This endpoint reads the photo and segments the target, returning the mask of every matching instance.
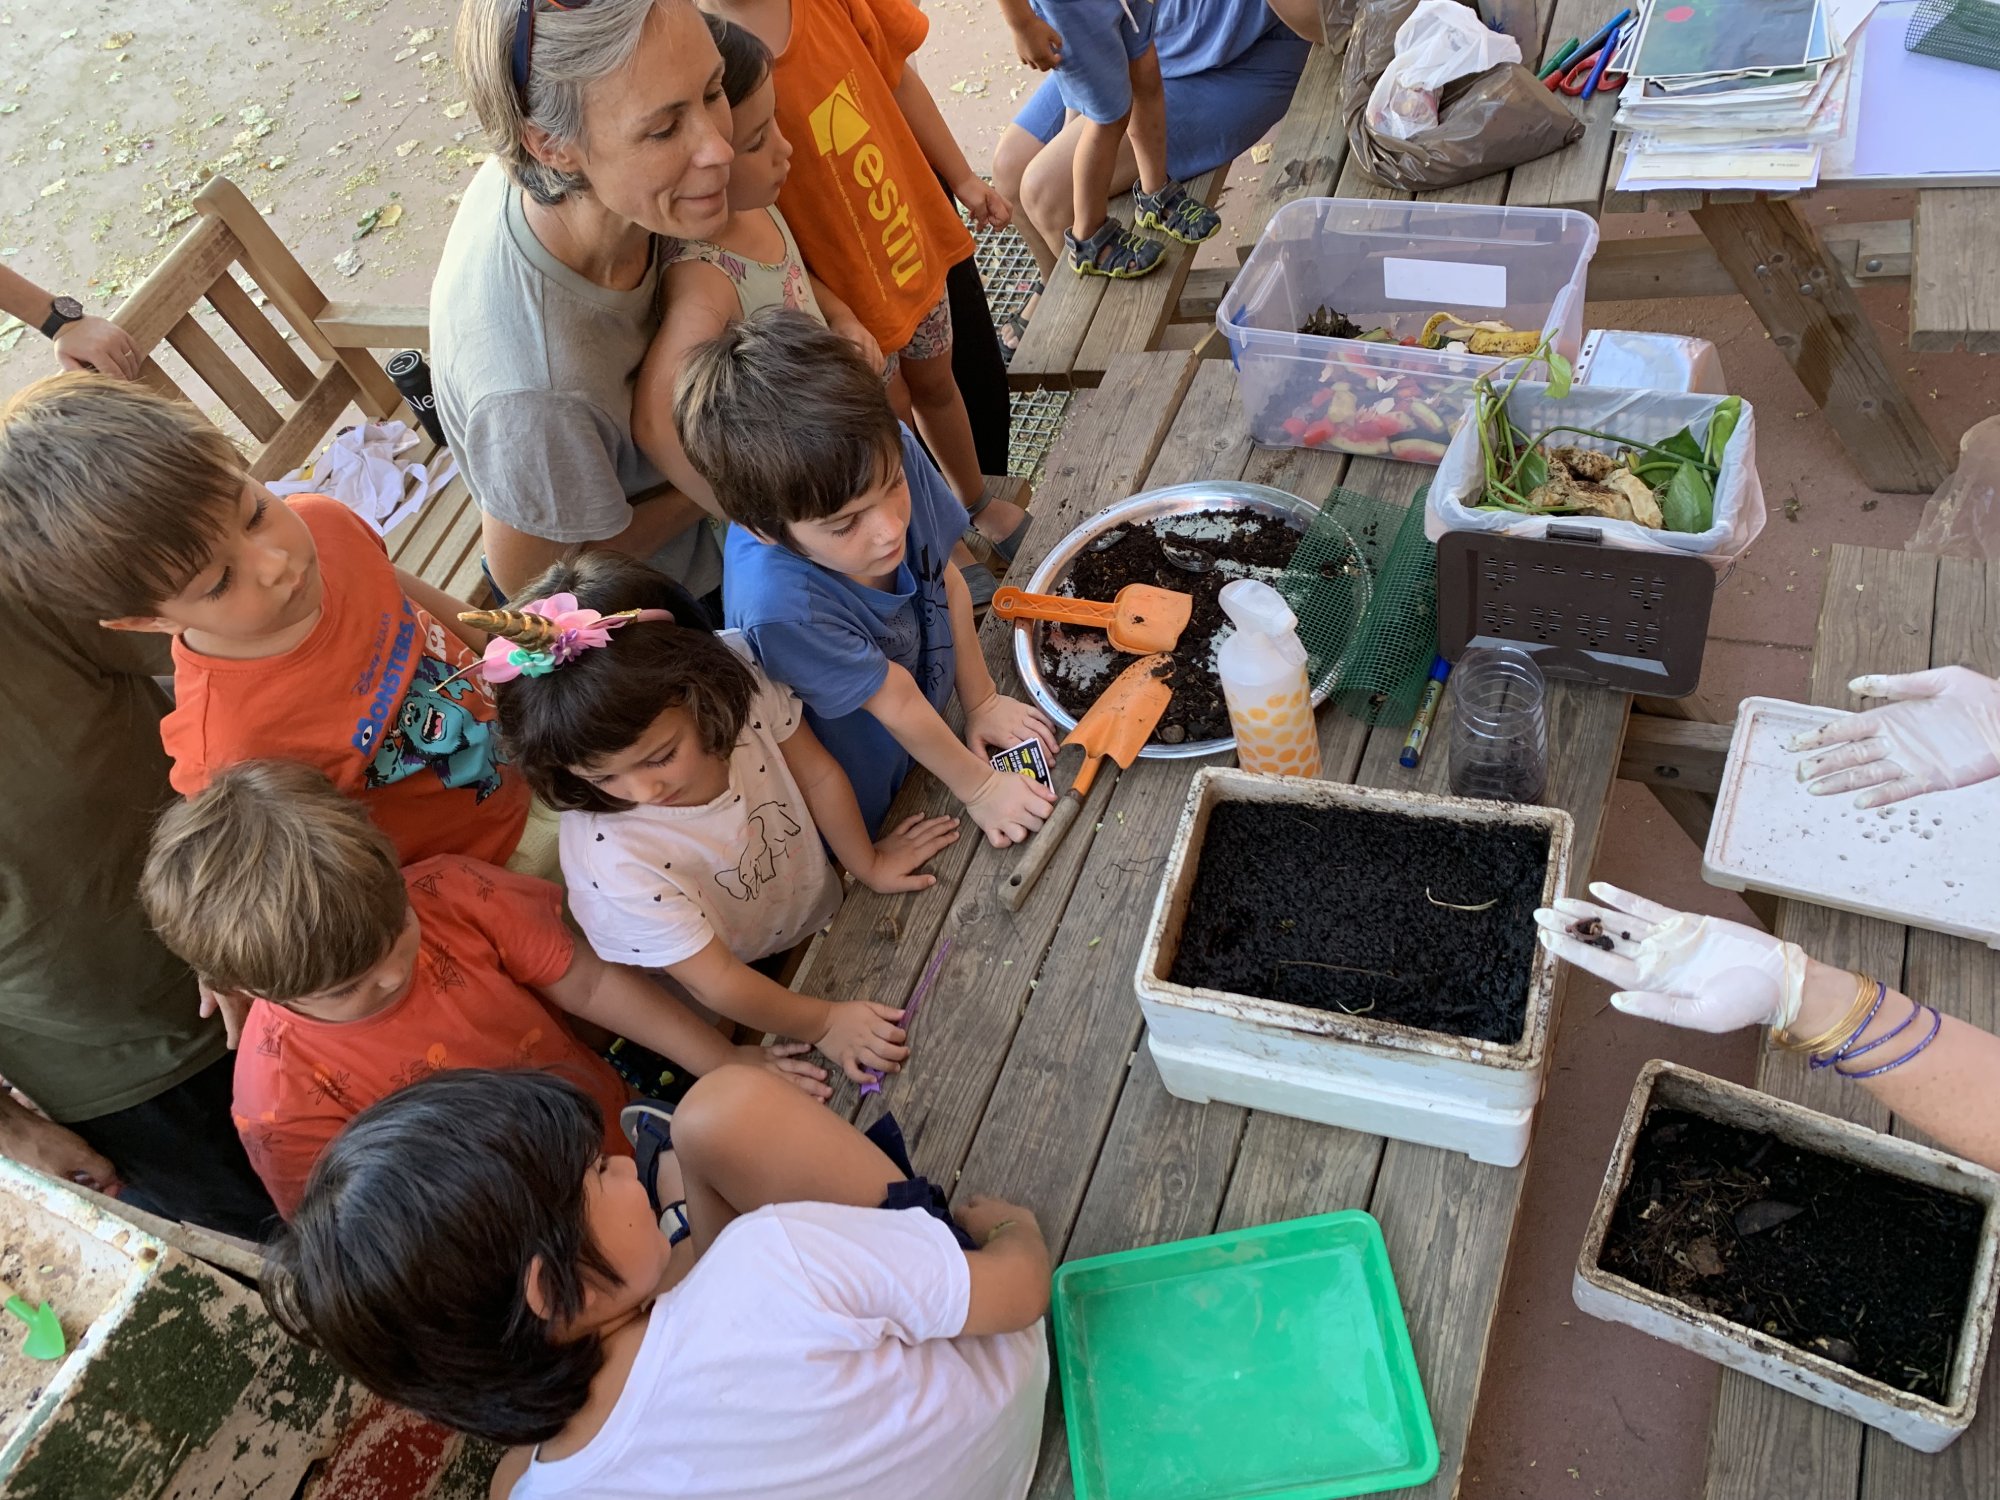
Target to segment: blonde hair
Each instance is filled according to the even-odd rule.
[[[540,203],[553,205],[590,186],[582,174],[563,171],[536,158],[527,146],[527,126],[536,126],[559,144],[578,145],[584,141],[584,96],[589,87],[625,67],[636,51],[646,22],[656,6],[692,0],[600,0],[572,9],[554,8],[536,0],[526,110],[513,80],[512,55],[519,10],[517,0],[462,0],[454,37],[456,63],[491,150],[512,179]]]
[[[408,899],[393,844],[371,821],[362,804],[339,793],[321,773],[300,763],[245,762],[222,772],[201,792],[172,806],[157,823],[139,889],[147,914],[164,943],[213,988],[241,992],[278,1003],[335,990],[359,977],[386,955],[407,922]]]
[[[100,617],[151,614],[202,570],[238,514],[248,467],[232,441],[191,406],[120,379],[79,372],[49,377],[27,386],[0,407],[0,587],[19,597],[45,599]]]

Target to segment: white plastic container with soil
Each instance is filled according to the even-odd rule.
[[[1923,1145],[1881,1133],[1657,1059],[1639,1075],[1574,1273],[1573,1300],[1590,1315],[1624,1323],[1867,1424],[1920,1451],[1937,1452],[1956,1440],[1974,1418],[1994,1323],[2000,1244],[2000,1175]]]
[[[1548,342],[1567,360],[1580,352],[1586,271],[1599,237],[1591,217],[1570,210],[1377,200],[1302,198],[1278,208],[1217,310],[1217,326],[1228,342],[1251,435],[1265,445],[1320,448],[1434,464],[1471,406],[1473,379]]]
[[[1170,1093],[1199,1102],[1221,1101],[1465,1152],[1476,1160],[1512,1167],[1525,1153],[1550,1044],[1555,964],[1535,940],[1532,912],[1565,890],[1574,829],[1567,813],[1552,809],[1206,768],[1196,774],[1140,954],[1136,986],[1158,1070]]]

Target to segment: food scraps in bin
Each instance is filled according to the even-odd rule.
[[[1432,464],[1442,461],[1449,435],[1447,418],[1424,398],[1424,385],[1409,377],[1377,376],[1363,360],[1349,360],[1337,353],[1321,372],[1321,382],[1280,426],[1293,442],[1306,447],[1328,447],[1359,454]]]
[[[1515,357],[1532,353],[1542,341],[1539,332],[1520,331],[1498,319],[1473,320],[1449,311],[1437,311],[1428,316],[1417,333],[1399,335],[1391,325],[1365,329],[1335,309],[1322,305],[1299,326],[1300,334],[1487,356]]]
[[[1530,364],[1518,367],[1504,389],[1496,391],[1490,371],[1474,381],[1474,409],[1484,465],[1484,493],[1478,508],[1548,516],[1588,515],[1631,522],[1648,529],[1693,534],[1707,531],[1713,522],[1715,487],[1724,450],[1741,417],[1741,399],[1724,397],[1712,413],[1701,441],[1686,426],[1659,444],[1601,431],[1557,424],[1531,436],[1513,423],[1507,402]],[[1560,401],[1569,394],[1572,370],[1545,340],[1532,352],[1531,361],[1547,360],[1549,396]],[[1549,441],[1561,434],[1617,445],[1615,453]]]

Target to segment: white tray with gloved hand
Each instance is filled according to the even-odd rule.
[[[1955,666],[1899,678],[1861,677],[1849,686],[1865,696],[1891,698],[1887,705],[1857,714],[1758,696],[1742,700],[1702,862],[1706,881],[1731,890],[1753,889],[1977,940],[2000,949],[2000,684]]]

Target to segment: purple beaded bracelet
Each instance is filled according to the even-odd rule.
[[[1932,1042],[1941,1030],[1942,1015],[1933,1008],[1913,1001],[1916,1010],[1929,1012],[1932,1025],[1921,1041],[1904,1054],[1892,1061],[1872,1069],[1856,1073],[1835,1069],[1842,1077],[1854,1080],[1864,1080],[1882,1075],[1912,1060]]]
[[[1816,1055],[1809,1059],[1809,1066],[1815,1070],[1834,1066],[1849,1056],[1849,1050],[1872,1022],[1886,998],[1886,984],[1878,980],[1876,984],[1876,994],[1873,1002],[1866,1014],[1838,1048],[1823,1057]]]

